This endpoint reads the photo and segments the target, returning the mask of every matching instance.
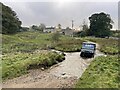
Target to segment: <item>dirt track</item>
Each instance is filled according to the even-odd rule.
[[[30,70],[30,73],[14,79],[9,80],[3,83],[3,88],[67,88],[74,87],[74,86],[79,78],[80,78],[83,73],[93,59],[93,58],[88,59],[84,59],[80,57],[80,52],[77,52],[73,53],[64,53],[66,54],[65,59],[64,61],[51,67],[48,69],[43,71],[40,69],[38,69]],[[105,54],[103,54],[97,50],[96,51],[95,57],[103,55]]]

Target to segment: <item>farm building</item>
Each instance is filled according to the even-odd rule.
[[[73,36],[74,30],[73,30],[70,28],[65,28],[67,29],[62,29],[61,32],[62,34],[70,36]]]

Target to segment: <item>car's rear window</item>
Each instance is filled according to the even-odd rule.
[[[89,49],[95,49],[95,45],[93,44],[83,43],[82,46],[82,48]]]

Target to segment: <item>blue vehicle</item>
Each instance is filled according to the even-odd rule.
[[[95,52],[96,48],[96,44],[89,42],[83,42],[82,45],[80,56],[83,57],[94,57]]]

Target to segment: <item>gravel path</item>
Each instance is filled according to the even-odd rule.
[[[30,69],[29,74],[21,76],[20,77],[9,80],[3,83],[3,88],[69,88],[74,87],[74,83],[75,85],[77,81],[81,76],[90,63],[93,59],[94,58],[84,59],[80,57],[80,52],[75,52],[73,53],[64,53],[66,54],[65,59],[64,61],[51,67],[50,68],[43,71],[41,69],[37,69],[31,70]],[[100,52],[97,49],[96,52],[95,57],[104,55],[104,54]]]

